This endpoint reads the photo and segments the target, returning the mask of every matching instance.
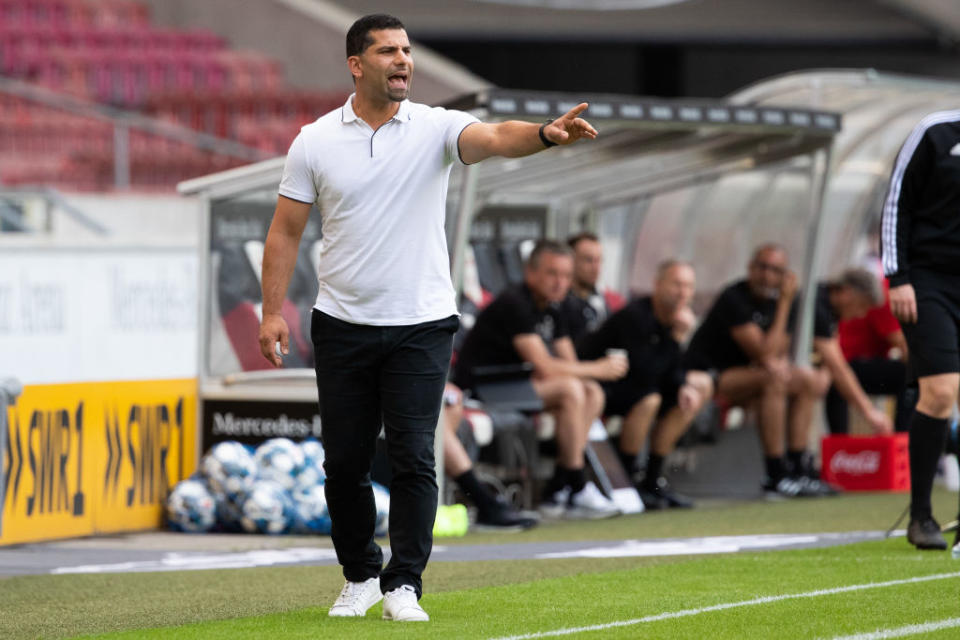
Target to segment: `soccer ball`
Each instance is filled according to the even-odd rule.
[[[319,484],[295,490],[292,495],[295,513],[293,531],[297,533],[310,534],[329,534],[331,529],[331,523],[326,502],[324,486]]]
[[[388,530],[389,520],[390,498],[388,489],[379,483],[373,482],[372,484],[377,511],[376,520],[375,535],[380,536],[385,536]]]
[[[268,480],[258,480],[243,501],[241,509],[241,525],[244,530],[251,533],[281,534],[287,531],[294,518],[294,508],[292,499],[283,486],[278,483]]]
[[[297,444],[286,438],[273,438],[265,442],[258,447],[254,455],[254,459],[257,470],[257,480],[272,480],[288,490],[293,489],[296,483],[296,478],[303,469],[305,462],[303,453]]]
[[[167,497],[166,508],[169,526],[174,530],[186,532],[196,533],[209,531],[216,522],[216,506],[214,498],[203,481],[198,479],[187,479],[178,483]]]
[[[252,487],[256,474],[257,469],[253,457],[247,447],[237,441],[225,441],[214,445],[201,461],[201,471],[215,493],[230,496],[239,494],[247,491]]]
[[[296,478],[296,489],[305,489],[317,485],[322,485],[325,481],[325,472],[323,466],[325,456],[322,444],[316,439],[311,438],[301,442],[299,446],[304,456],[304,466]]]

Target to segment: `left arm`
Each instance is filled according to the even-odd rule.
[[[876,433],[883,434],[893,433],[892,422],[887,414],[873,406],[856,376],[845,359],[836,338],[826,338],[814,337],[814,345],[840,394],[866,418]]]
[[[467,126],[460,135],[458,143],[460,156],[464,163],[472,164],[493,156],[518,157],[530,155],[546,148],[539,134],[541,124],[512,120],[499,123],[477,123]],[[563,116],[544,126],[543,134],[549,141],[559,145],[568,145],[582,138],[594,139],[598,133],[585,119],[578,117],[588,107],[587,103],[581,103]]]

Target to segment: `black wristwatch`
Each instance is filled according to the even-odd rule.
[[[544,129],[547,125],[552,123],[554,120],[548,120],[541,125],[538,132],[540,138],[546,149],[557,145],[557,143],[550,141],[544,134]]]

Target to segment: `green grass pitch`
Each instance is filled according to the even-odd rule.
[[[100,637],[105,638],[446,638],[567,637],[602,638],[787,638],[800,640],[864,635],[859,637],[960,638],[960,563],[944,552],[915,552],[901,537],[887,540],[828,548],[693,557],[542,560],[432,563],[425,576],[426,594],[422,603],[433,619],[428,623],[394,623],[380,620],[381,606],[377,604],[364,619],[329,619],[325,611],[343,584],[338,567],[300,567],[138,574],[37,576],[0,579],[0,638]],[[903,495],[850,495],[828,500],[723,504],[683,513],[654,513],[600,523],[572,523],[542,527],[528,536],[467,536],[462,542],[515,542],[531,540],[596,539],[883,529],[906,503]],[[937,514],[953,514],[956,509],[956,494],[936,492]],[[582,630],[560,636],[534,634],[571,629]]]

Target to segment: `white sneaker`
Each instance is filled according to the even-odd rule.
[[[380,581],[378,576],[362,582],[346,582],[339,596],[327,614],[332,617],[353,617],[364,616],[369,608],[381,600],[383,596],[380,590]]]
[[[384,596],[383,615],[384,620],[405,621],[429,621],[429,616],[419,605],[415,589],[409,585],[405,585],[387,592]]]
[[[582,490],[570,496],[569,505],[564,516],[571,519],[599,519],[612,517],[620,514],[620,511],[612,501],[602,494],[593,482],[587,482]]]
[[[539,506],[539,511],[542,516],[547,519],[558,519],[562,517],[567,509],[570,496],[570,491],[569,487],[565,487],[543,500]]]

